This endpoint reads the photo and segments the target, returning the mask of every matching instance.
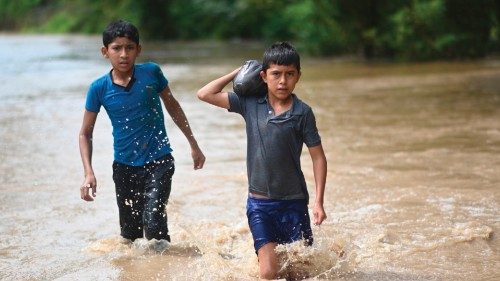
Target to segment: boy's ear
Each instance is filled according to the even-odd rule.
[[[107,47],[103,46],[101,48],[101,52],[104,57],[107,58],[108,58],[107,49]]]
[[[141,54],[142,47],[139,43],[137,47],[138,51],[137,54],[139,57],[140,52]]]
[[[267,84],[266,76],[266,72],[264,71],[260,71],[260,75],[263,81]]]

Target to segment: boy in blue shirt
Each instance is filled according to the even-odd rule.
[[[259,96],[238,95],[233,92],[224,92],[223,88],[234,79],[240,68],[212,81],[200,89],[197,94],[200,100],[242,115],[246,123],[247,143],[247,168],[249,187],[247,203],[247,218],[254,242],[254,247],[258,256],[260,277],[264,279],[277,279],[279,268],[275,249],[278,244],[289,243],[303,239],[307,245],[312,245],[312,233],[307,205],[309,197],[304,176],[301,170],[300,159],[303,143],[307,146],[312,159],[316,190],[316,196],[313,209],[313,224],[320,225],[326,218],[323,202],[326,178],[327,162],[321,143],[312,109],[292,93],[300,77],[300,57],[293,46],[285,42],[272,44],[265,52],[260,75],[267,86],[267,95]]]
[[[111,71],[93,82],[88,91],[82,125],[79,136],[80,152],[84,168],[85,178],[80,190],[81,198],[86,201],[93,201],[96,194],[97,183],[92,166],[92,135],[97,116],[101,106],[105,108],[113,126],[114,154],[113,171],[120,222],[121,236],[132,241],[139,238],[156,239],[164,239],[170,241],[165,208],[171,191],[171,182],[175,167],[171,149],[164,122],[161,100],[170,116],[186,137],[190,145],[195,169],[201,169],[206,159],[192,133],[185,115],[177,100],[173,96],[166,79],[158,65],[154,63],[134,64],[140,53],[139,34],[137,28],[129,22],[119,20],[109,24],[103,33],[102,55],[110,61],[112,67]]]

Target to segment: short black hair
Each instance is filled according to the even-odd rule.
[[[139,44],[139,33],[137,28],[131,23],[127,21],[123,20],[118,20],[110,23],[103,32],[102,37],[104,46],[107,47],[115,39],[119,37],[125,37],[133,41],[137,44]]]
[[[293,45],[288,42],[277,42],[272,44],[269,48],[265,50],[263,57],[262,70],[265,71],[269,68],[271,64],[284,65],[294,65],[300,73],[300,57],[297,51],[293,46]]]

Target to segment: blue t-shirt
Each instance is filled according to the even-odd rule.
[[[159,93],[168,86],[168,81],[157,64],[153,63],[135,64],[132,78],[127,87],[114,84],[112,80],[111,72],[94,81],[88,91],[85,106],[86,110],[98,113],[102,105],[104,107],[112,123],[114,144],[114,160],[120,163],[133,166],[142,166],[154,160],[162,157],[172,152],[164,123],[164,117]]]

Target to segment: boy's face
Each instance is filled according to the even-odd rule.
[[[296,84],[299,80],[301,74],[294,65],[283,65],[271,64],[265,72],[262,70],[260,74],[264,82],[266,82],[268,87],[268,93],[274,97],[278,99],[283,100],[289,98],[294,89]]]
[[[138,44],[126,37],[116,37],[107,47],[103,46],[101,49],[103,56],[109,59],[111,63],[114,70],[122,73],[129,74],[132,70],[136,59],[140,53],[141,49],[141,45]]]

